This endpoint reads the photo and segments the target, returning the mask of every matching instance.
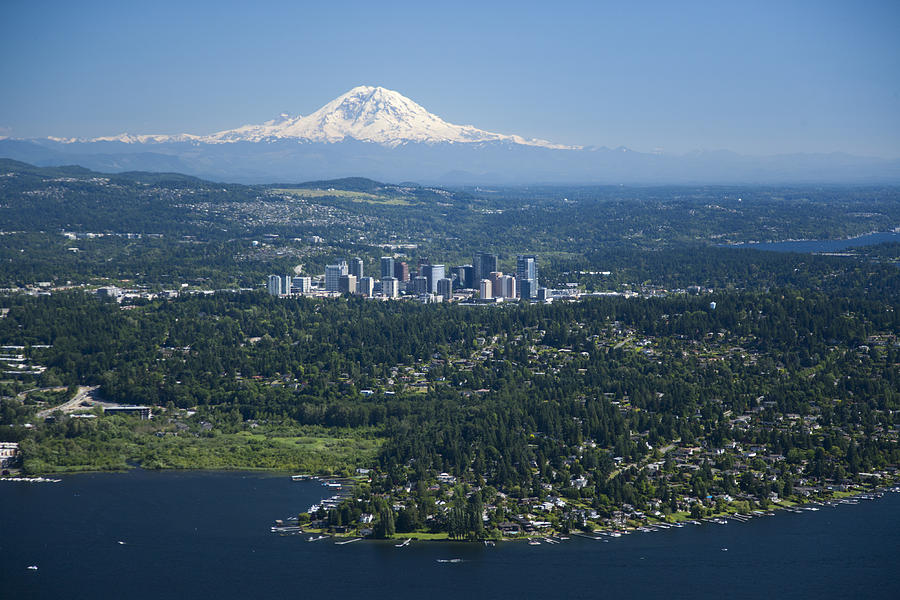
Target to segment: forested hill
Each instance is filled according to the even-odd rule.
[[[105,400],[152,405],[158,416],[151,425],[110,416],[96,419],[57,418],[53,424],[23,428],[39,405],[11,399],[18,388],[4,383],[0,435],[22,442],[28,470],[120,468],[129,460],[148,466],[261,466],[351,474],[356,467],[378,468],[371,485],[360,488],[361,497],[336,512],[319,514],[335,526],[352,522],[366,509],[384,511],[384,497],[414,514],[397,515],[400,531],[432,531],[478,537],[546,497],[566,499],[542,511],[558,530],[613,523],[622,510],[676,517],[769,507],[772,498],[796,498],[797,488],[824,490],[889,475],[900,460],[897,438],[900,317],[882,301],[855,294],[840,298],[811,290],[779,290],[649,299],[600,298],[571,303],[476,308],[369,301],[359,298],[278,300],[259,293],[195,296],[123,307],[73,293],[5,300],[10,312],[0,322],[0,340],[23,347],[28,360],[49,367],[40,380],[46,386],[98,385]],[[460,498],[492,506],[485,528],[454,522]],[[313,452],[304,440],[314,434],[358,449]],[[435,485],[439,473],[456,481],[461,485]],[[383,512],[379,521],[384,528],[396,516]]]

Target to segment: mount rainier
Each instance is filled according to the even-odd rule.
[[[573,147],[553,144],[547,141],[489,132],[470,126],[461,126],[448,123],[400,93],[380,87],[358,86],[328,103],[310,115],[293,117],[285,113],[260,125],[248,125],[203,136],[190,134],[168,135],[134,135],[126,133],[115,136],[86,139],[50,138],[63,143],[84,142],[162,143],[191,142],[210,144],[293,140],[301,142],[334,143],[350,139],[393,147],[407,143],[455,143],[502,142],[557,149],[573,149]]]
[[[251,183],[359,176],[391,181],[415,180],[442,183],[743,183],[900,181],[900,161],[857,157],[843,154],[804,154],[753,158],[725,151],[697,152],[679,156],[642,153],[620,148],[566,146],[542,140],[485,131],[472,126],[450,124],[398,92],[379,87],[358,86],[305,117],[285,114],[259,125],[247,125],[211,134],[129,134],[92,138],[0,139],[0,155],[44,166],[78,164],[98,171],[117,172],[132,170],[175,171],[212,179]]]

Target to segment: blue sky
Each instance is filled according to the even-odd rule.
[[[3,0],[0,11],[0,134],[18,137],[107,135],[119,133],[206,133],[267,120],[281,112],[308,114],[357,84],[378,85],[397,90],[450,122],[566,143],[682,153],[698,149],[728,149],[747,154],[839,151],[871,156],[900,158],[900,1],[730,2],[450,2],[172,2]]]

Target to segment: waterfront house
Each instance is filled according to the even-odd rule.
[[[0,467],[9,467],[16,463],[19,457],[19,446],[17,442],[0,442]]]
[[[521,528],[519,524],[512,522],[502,522],[497,525],[503,535],[519,535],[521,532]]]

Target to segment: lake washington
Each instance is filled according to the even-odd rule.
[[[294,515],[331,493],[317,482],[292,482],[289,477],[254,473],[188,472],[134,472],[62,476],[62,483],[0,483],[0,598],[329,598],[333,597],[398,598],[630,598],[900,598],[900,493],[885,493],[884,498],[797,514],[784,512],[742,523],[690,525],[652,533],[638,533],[602,541],[574,537],[560,544],[504,542],[492,547],[469,543],[416,542],[399,549],[391,542],[368,542],[335,545],[331,539],[309,542],[309,536],[277,536],[268,530],[274,519]]]

